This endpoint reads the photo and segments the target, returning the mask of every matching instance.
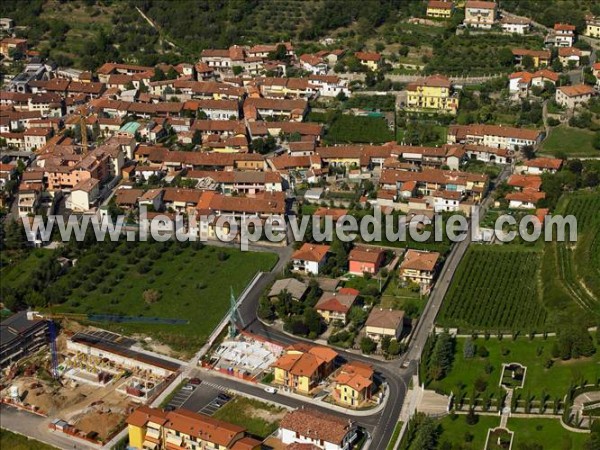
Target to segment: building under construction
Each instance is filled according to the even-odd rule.
[[[23,311],[15,314],[0,323],[0,369],[4,369],[13,363],[37,351],[50,342],[49,322],[39,316]]]

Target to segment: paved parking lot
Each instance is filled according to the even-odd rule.
[[[228,402],[220,399],[219,398],[219,394],[226,394],[233,397],[232,393],[228,392],[227,388],[218,384],[205,381],[203,381],[191,394],[186,397],[181,407],[192,411],[210,415],[214,414],[218,409]]]
[[[195,391],[189,391],[181,389],[174,395],[174,396],[169,403],[168,406],[177,409],[182,407],[182,406],[189,398],[194,392]]]

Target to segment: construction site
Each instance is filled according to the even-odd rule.
[[[145,404],[159,394],[179,370],[179,364],[134,349],[136,341],[104,330],[84,328],[75,324],[74,329],[65,329],[57,335],[50,325],[46,344],[4,367],[0,381],[2,403],[51,419],[50,428],[94,442],[105,442],[125,427],[125,418],[141,404]],[[23,319],[12,330],[21,333],[29,324]],[[29,317],[30,322],[42,319]]]

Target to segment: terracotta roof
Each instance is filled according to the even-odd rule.
[[[425,271],[433,271],[440,257],[439,252],[429,252],[410,249],[406,251],[403,261],[400,266],[401,271],[405,269]]]
[[[248,106],[257,108],[259,110],[270,109],[278,111],[284,111],[303,110],[307,108],[308,104],[306,100],[300,99],[290,100],[292,99],[280,99],[258,98],[247,98],[244,103],[244,107]]]
[[[374,52],[355,52],[355,57],[362,61],[370,61],[377,62],[381,60],[381,54]]]
[[[230,449],[236,436],[245,432],[245,428],[230,423],[215,419],[204,414],[195,413],[184,409],[180,409],[166,413],[168,421],[164,425],[166,428],[181,432],[224,447]]]
[[[352,427],[351,422],[346,419],[341,418],[314,410],[303,408],[287,413],[285,417],[281,420],[280,427],[289,430],[296,432],[302,436],[310,438],[340,445],[347,433],[351,431]]]
[[[343,365],[335,378],[336,383],[339,385],[346,385],[359,392],[371,386],[374,373],[372,366],[359,362],[350,362]]]
[[[355,246],[350,252],[348,257],[349,261],[357,261],[371,263],[375,264],[381,257],[385,250],[371,247]]]
[[[126,422],[128,424],[139,427],[143,427],[149,422],[155,423],[160,425],[164,425],[167,421],[167,413],[162,410],[142,405],[127,417]]]
[[[541,133],[540,130],[521,128],[499,125],[475,124],[470,125],[450,125],[448,132],[449,135],[465,136],[470,135],[483,137],[484,135],[496,136],[535,141]]]
[[[318,262],[320,262],[330,250],[330,245],[323,245],[306,243],[292,255],[292,259],[299,260]]]
[[[439,9],[452,9],[453,5],[453,1],[430,0],[428,3],[428,8]]]
[[[561,31],[575,31],[576,27],[574,25],[561,23],[555,23],[554,28],[554,30]]]
[[[554,158],[535,158],[525,162],[524,164],[526,167],[530,167],[550,169],[559,170],[563,163],[562,159]]]
[[[559,47],[558,49],[558,53],[559,57],[566,57],[575,56],[579,57],[583,56],[583,52],[579,49],[575,47]]]
[[[309,54],[302,54],[299,59],[304,63],[311,65],[311,66],[315,66],[323,63],[323,59],[320,57],[315,55]]]
[[[509,201],[517,201],[525,203],[531,203],[535,204],[542,199],[547,195],[543,192],[537,192],[530,190],[526,190],[521,192],[515,192],[507,194],[505,198]]]
[[[561,86],[557,89],[564,94],[569,97],[574,97],[588,95],[593,95],[595,92],[593,87],[588,85],[582,84],[577,85],[567,86]]]
[[[429,87],[436,87],[451,88],[451,82],[449,78],[445,76],[437,74],[438,75],[432,75],[428,77],[422,78],[413,82],[409,83],[406,90],[413,91],[422,86]]]
[[[316,310],[330,311],[343,313],[347,313],[350,309],[356,300],[357,296],[356,294],[351,294],[329,293],[325,292],[321,297],[315,306]]]
[[[465,8],[486,9],[493,9],[497,6],[495,2],[483,1],[477,1],[471,0],[466,2],[465,7]]]
[[[514,48],[510,50],[512,51],[513,55],[518,56],[525,56],[538,57],[544,59],[550,59],[552,53],[548,50],[533,50],[521,48]]]
[[[396,330],[401,323],[403,322],[404,318],[404,311],[383,309],[381,308],[373,308],[368,317],[365,325],[368,327],[373,327]]]
[[[131,206],[136,204],[138,200],[143,194],[143,189],[118,189],[115,194],[115,200],[117,205],[124,205]]]
[[[320,217],[331,216],[334,221],[336,221],[342,217],[348,215],[348,209],[337,208],[323,207],[319,207],[313,214],[313,216]]]
[[[513,174],[508,178],[507,183],[509,186],[518,187],[525,189],[533,189],[539,191],[541,187],[542,183],[541,177],[537,175],[525,175]]]

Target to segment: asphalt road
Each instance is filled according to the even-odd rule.
[[[49,419],[45,418],[14,408],[3,405],[0,408],[0,426],[16,433],[24,435],[58,448],[65,449],[97,450],[99,446],[94,446],[81,440],[73,438],[56,431],[52,431],[48,429]]]

